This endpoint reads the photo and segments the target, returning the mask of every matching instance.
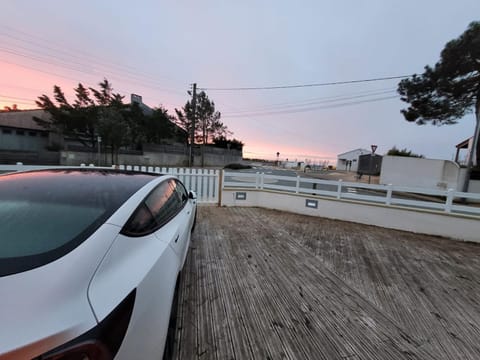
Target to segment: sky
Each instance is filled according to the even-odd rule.
[[[17,104],[20,109],[35,108],[35,99],[42,94],[52,95],[53,85],[59,85],[70,99],[78,82],[93,88],[106,77],[113,85],[114,90],[129,98],[131,93],[142,95],[144,103],[152,107],[163,106],[172,114],[190,99],[187,92],[195,82],[214,102],[233,137],[245,143],[244,157],[274,159],[278,151],[281,159],[335,162],[337,154],[359,148],[369,149],[372,144],[378,145],[377,153],[382,154],[394,146],[437,159],[453,159],[456,144],[473,135],[475,121],[472,113],[454,125],[437,127],[430,125],[419,126],[404,120],[400,110],[407,107],[396,93],[398,79],[325,86],[262,90],[224,90],[228,88],[264,87],[315,84],[403,76],[422,72],[425,65],[435,65],[446,42],[459,36],[472,21],[480,20],[480,1],[476,0],[406,0],[402,1],[372,0],[343,1],[315,0],[286,1],[282,0],[204,1],[183,0],[167,1],[158,0],[128,1],[2,0],[0,16],[0,108]]]

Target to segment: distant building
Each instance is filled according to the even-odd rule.
[[[364,149],[359,148],[337,155],[337,163],[336,168],[339,170],[343,170],[356,172],[358,168],[359,156],[367,154],[371,154],[371,151]]]
[[[83,147],[83,145],[72,139],[65,138],[57,133],[48,130],[38,124],[35,119],[46,121],[50,121],[50,115],[42,109],[24,110],[18,110],[15,105],[13,108],[6,108],[0,112],[0,163],[8,163],[23,162],[31,164],[39,163],[48,164],[56,164],[60,161],[58,151],[67,148]],[[142,102],[142,96],[131,93],[131,103],[137,103],[142,111],[146,115],[152,115],[153,110]]]
[[[142,98],[142,96],[135,94],[131,94],[131,104],[137,103],[145,116],[151,116],[153,113],[153,109],[143,103]]]
[[[19,162],[36,163],[41,162],[47,164],[58,164],[58,153],[53,154],[49,150],[54,143],[58,141],[57,136],[39,125],[34,120],[34,118],[39,118],[43,120],[49,120],[49,115],[42,110],[25,110],[21,111],[0,111],[0,162],[5,164]]]
[[[281,166],[286,169],[292,169],[304,171],[307,165],[305,162],[301,161],[290,161],[286,160],[288,161],[281,162]]]

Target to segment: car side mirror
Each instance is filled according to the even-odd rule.
[[[191,199],[195,200],[197,197],[196,193],[194,191],[190,191],[189,194],[189,199]]]

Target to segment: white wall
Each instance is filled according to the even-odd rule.
[[[372,153],[370,151],[363,149],[358,149],[348,152],[344,153],[337,156],[337,160],[336,169],[339,170],[351,170],[352,172],[356,172],[358,168],[358,159],[360,155],[368,154]],[[352,161],[352,163],[351,168],[346,166],[346,161]]]
[[[480,180],[470,180],[469,185],[469,192],[476,193],[480,193]]]
[[[440,160],[395,156],[383,156],[380,180],[380,184],[391,184],[401,186],[446,190],[451,188],[460,191],[462,190],[461,171],[459,165],[452,161],[446,160]]]
[[[368,204],[359,202],[312,197],[261,190],[238,190],[232,189],[223,191],[222,200],[222,206],[255,206],[292,212],[301,214],[354,222],[419,233],[448,237],[459,240],[476,242],[480,242],[480,234],[478,230],[479,223],[478,218],[458,215],[445,215],[428,211],[405,209],[400,207]],[[313,209],[305,206],[306,199],[313,199],[318,201],[318,209]],[[235,200],[236,191],[246,193],[246,200]]]

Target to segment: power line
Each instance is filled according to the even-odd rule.
[[[127,64],[119,64],[84,51],[58,43],[57,44],[53,43],[51,39],[47,39],[7,26],[1,26],[9,33],[0,33],[0,36],[8,37],[14,40],[15,48],[19,47],[17,42],[20,41],[29,44],[36,48],[34,54],[41,53],[45,50],[49,50],[53,51],[56,59],[61,58],[60,54],[64,54],[63,60],[64,59],[71,63],[75,63],[77,59],[82,58],[88,62],[89,67],[96,64],[109,69],[115,67],[123,73],[128,73],[134,76],[152,80],[152,75],[144,72],[139,72],[137,67],[134,67]],[[76,62],[80,65],[85,66],[85,64]],[[24,47],[22,47],[28,51],[32,50]],[[167,77],[162,76],[162,78],[171,79]]]
[[[6,95],[4,95],[0,94],[0,97],[3,98],[11,99],[16,100],[22,100],[31,101],[32,103],[36,102],[33,100],[28,98],[18,97],[14,97]]]
[[[262,107],[252,108],[248,110],[239,110],[229,113],[224,113],[224,115],[228,115],[257,112],[283,110],[281,109],[288,110],[289,108],[298,109],[311,106],[350,100],[361,98],[366,98],[379,95],[390,94],[397,92],[395,89],[388,89],[390,90],[376,91],[360,92],[359,95],[341,95],[326,97],[322,97],[307,101],[294,102],[290,103],[281,104],[273,105],[267,105]]]
[[[122,65],[116,64],[110,61],[106,62],[97,57],[77,50],[70,50],[65,46],[60,47],[40,37],[36,36],[5,26],[0,27],[15,34],[0,33],[0,35],[17,41],[14,48],[7,42],[3,42],[0,52],[29,59],[38,62],[65,69],[70,75],[73,71],[79,73],[85,74],[92,78],[98,76],[112,78],[124,82],[163,92],[179,94],[183,94],[183,92],[162,86],[155,79],[156,76],[140,72],[135,68],[128,65]],[[48,71],[44,67],[40,68],[18,62],[13,63],[4,58],[0,58],[0,62],[8,63],[30,69],[35,71],[54,75],[79,82],[79,80],[71,77]],[[19,45],[18,42],[22,42],[29,47]]]
[[[50,55],[43,55],[47,57],[41,57],[33,55],[22,53],[8,48],[0,47],[0,52],[3,52],[22,57],[42,63],[66,69],[68,71],[73,71],[94,77],[97,76],[105,76],[105,72],[109,73],[108,77],[119,79],[122,81],[158,90],[159,91],[170,93],[176,93],[181,94],[181,92],[174,90],[161,87],[157,85],[155,81],[140,79],[126,73],[118,74],[115,70],[111,69],[102,72],[95,70],[91,70],[87,65],[77,62],[73,62],[89,70],[83,70],[64,62],[59,62]],[[36,68],[15,63],[15,65],[30,68],[36,71],[48,73],[47,71]],[[0,61],[11,63],[7,60],[0,59]],[[52,60],[48,59],[52,57]],[[64,76],[62,77],[69,78]]]
[[[282,115],[313,111],[318,110],[336,108],[350,106],[365,103],[375,102],[393,99],[399,98],[399,94],[394,96],[389,96],[357,101],[347,102],[336,104],[321,106],[315,106],[303,108],[281,111],[275,111],[252,113],[238,114],[226,115],[222,115],[223,118],[237,118],[254,117],[274,115]]]
[[[285,85],[275,86],[253,87],[239,87],[219,88],[211,87],[199,88],[199,90],[218,91],[238,91],[261,90],[266,90],[289,89],[296,88],[315,87],[330,86],[337,85],[350,84],[382,81],[396,79],[407,78],[413,75],[403,75],[401,76],[394,76],[374,78],[357,80],[339,81],[334,82],[316,83],[307,84]]]
[[[4,103],[16,104],[19,105],[17,104],[23,105],[27,105],[29,106],[36,105],[32,102],[28,102],[16,101],[4,100],[0,98],[0,101]]]

